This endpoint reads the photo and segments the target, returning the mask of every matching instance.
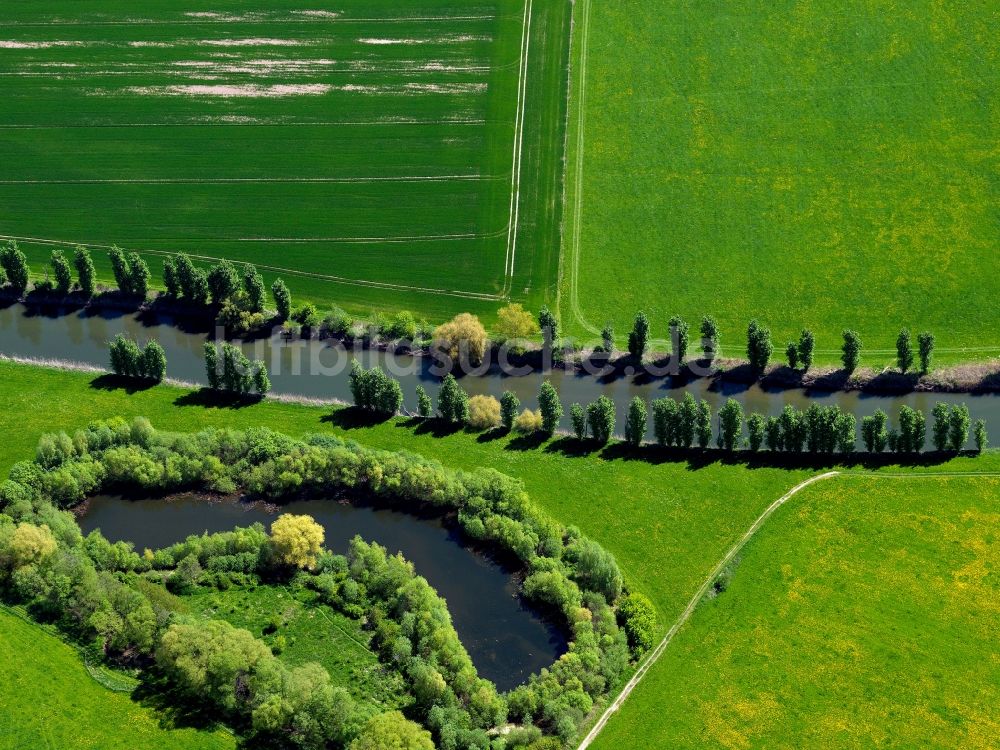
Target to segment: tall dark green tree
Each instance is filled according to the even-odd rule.
[[[77,273],[79,285],[84,298],[89,300],[95,294],[96,288],[96,273],[94,264],[89,251],[86,247],[80,246],[76,246],[74,253],[74,263]]]
[[[419,417],[426,419],[431,417],[433,414],[433,405],[430,397],[422,386],[418,385],[416,388],[416,393],[418,405],[417,413]]]
[[[646,403],[641,397],[634,397],[630,404],[626,419],[625,432],[625,439],[628,444],[634,447],[640,446],[644,439],[647,427],[647,422],[648,416]]]
[[[679,427],[680,407],[675,399],[667,397],[653,401],[652,405],[654,433],[657,443],[662,447],[669,447],[675,445]]]
[[[464,424],[469,418],[469,398],[467,392],[460,387],[453,375],[449,374],[444,379],[438,397],[438,410],[444,420],[454,424]]]
[[[799,352],[797,344],[791,341],[786,348],[786,357],[789,368],[794,369],[792,370],[798,369],[799,361]]]
[[[773,452],[777,452],[784,449],[782,438],[782,427],[781,422],[778,417],[773,416],[769,416],[765,423],[765,439],[768,450]]]
[[[236,294],[241,289],[241,281],[238,271],[231,261],[223,259],[209,271],[207,278],[211,300],[214,305],[221,305]]]
[[[163,281],[167,297],[174,299],[178,298],[181,293],[181,286],[175,259],[169,256],[163,260]]]
[[[696,436],[699,447],[704,450],[710,445],[712,436],[712,412],[711,407],[708,401],[703,399],[698,404],[696,423]]]
[[[938,402],[933,409],[932,414],[934,421],[932,429],[932,441],[937,451],[941,452],[947,450],[949,441],[951,410],[947,404],[942,402]]]
[[[255,266],[248,264],[245,269],[243,281],[245,290],[247,297],[247,310],[252,313],[260,313],[264,310],[266,298],[266,288],[262,277]]]
[[[798,359],[804,372],[808,372],[813,363],[815,344],[815,338],[813,332],[808,329],[803,329],[800,335],[798,346]]]
[[[549,381],[544,381],[541,386],[539,396],[539,407],[542,418],[543,431],[549,434],[553,434],[558,427],[563,414],[563,408],[556,390]]]
[[[125,255],[121,249],[114,245],[109,251],[109,259],[117,288],[122,294],[131,295],[131,279],[130,268]]]
[[[632,331],[629,333],[628,344],[628,350],[631,357],[637,363],[641,362],[648,348],[650,327],[648,319],[644,312],[640,312],[636,315]]]
[[[26,257],[15,241],[10,241],[0,252],[0,265],[3,269],[8,282],[14,291],[19,295],[25,292],[29,283],[30,275]]]
[[[521,404],[516,394],[511,391],[505,391],[502,395],[500,400],[501,410],[501,424],[504,429],[510,431],[513,427],[515,421],[519,413]]]
[[[716,320],[710,316],[704,316],[700,325],[701,343],[701,349],[705,360],[710,363],[718,356],[719,346],[719,329]]]
[[[136,342],[119,333],[111,343],[109,348],[110,366],[113,373],[122,377],[133,378],[140,378],[142,353]]]
[[[862,348],[862,343],[860,337],[857,332],[849,329],[843,331],[842,362],[844,369],[847,373],[853,373],[857,368],[860,362],[860,356]]]
[[[148,341],[142,352],[141,369],[142,377],[146,379],[161,382],[165,378],[167,361],[164,349],[157,341]]]
[[[589,405],[587,414],[590,433],[593,440],[602,445],[608,444],[614,432],[616,418],[614,402],[606,396],[602,396]]]
[[[55,292],[60,295],[64,296],[68,294],[72,285],[72,276],[70,264],[61,250],[57,249],[52,251],[51,258],[51,263],[55,280]]]
[[[694,443],[699,420],[699,406],[691,393],[687,392],[680,405],[677,434],[677,446],[683,448],[690,448]]]
[[[930,332],[924,332],[918,335],[919,356],[921,371],[922,374],[927,374],[931,369],[933,353],[935,345],[935,336]]]
[[[554,314],[550,311],[548,307],[543,305],[538,316],[538,323],[544,339],[548,342],[555,342],[559,340],[559,321]]]
[[[758,377],[764,374],[773,351],[770,330],[759,325],[756,320],[752,320],[748,327],[747,337],[748,341],[747,348],[747,355],[752,372]]]
[[[613,353],[615,349],[614,334],[614,329],[611,323],[606,323],[601,332],[602,344],[602,350],[607,353]]]
[[[731,397],[719,411],[719,417],[721,445],[724,450],[731,452],[738,448],[741,444],[744,419],[744,412],[741,404]]]
[[[908,329],[902,329],[899,334],[896,342],[897,354],[897,365],[901,373],[906,374],[914,364],[914,356],[911,335]]]
[[[888,418],[885,412],[879,409],[873,415],[866,417],[862,420],[862,439],[868,453],[879,454],[886,450],[889,440],[889,433],[887,428]]]
[[[780,427],[780,442],[784,451],[792,453],[801,453],[807,439],[807,429],[803,413],[790,404],[785,406],[778,420]]]
[[[976,420],[974,435],[977,453],[981,453],[989,446],[989,441],[985,419]]]
[[[585,409],[578,403],[573,403],[570,409],[571,422],[576,439],[581,441],[587,438],[587,418]]]
[[[926,440],[926,418],[923,413],[905,405],[901,409],[899,417],[898,443],[897,448],[900,453],[918,453],[923,450]]]
[[[857,436],[857,421],[855,416],[850,413],[842,413],[837,416],[835,428],[837,436],[837,450],[845,454],[854,452],[856,446]]]
[[[151,274],[147,264],[138,253],[132,252],[127,256],[128,272],[128,294],[144,299],[148,296],[149,284],[151,278]]]
[[[674,361],[678,366],[682,366],[686,363],[690,340],[689,325],[679,316],[674,315],[670,320],[668,324],[668,328],[672,345],[672,350]]]
[[[963,450],[969,439],[969,435],[971,426],[971,419],[969,410],[966,404],[961,404],[952,408],[949,423],[949,449],[956,452]]]
[[[766,424],[766,420],[761,414],[753,413],[747,418],[748,440],[748,446],[752,452],[756,452],[760,451],[765,442]]]
[[[283,280],[279,278],[272,285],[271,289],[276,308],[278,319],[283,321],[288,319],[291,309],[291,297],[289,289]]]
[[[212,390],[218,391],[222,389],[222,385],[221,370],[218,350],[216,346],[213,342],[206,342],[203,347],[208,387]]]

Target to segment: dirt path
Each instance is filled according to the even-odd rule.
[[[797,485],[771,504],[732,547],[717,565],[696,592],[661,642],[649,654],[636,673],[606,710],[580,744],[577,750],[584,750],[589,747],[610,720],[660,657],[681,627],[687,622],[712,584],[772,515],[789,500],[804,489],[815,483],[839,476],[841,472],[831,471],[811,478]]]

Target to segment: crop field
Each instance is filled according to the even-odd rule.
[[[774,516],[745,550],[726,591],[703,604],[593,747],[597,748],[642,747],[700,748],[903,747],[994,748],[1000,731],[996,710],[1000,697],[1000,665],[996,645],[996,625],[1000,610],[1000,544],[996,532],[1000,519],[1000,478],[943,476],[911,478],[842,477],[812,486]]]
[[[624,335],[639,308],[650,314],[656,336],[666,338],[666,321],[675,313],[695,322],[708,313],[720,320],[725,354],[741,355],[748,321],[755,316],[773,329],[778,351],[806,325],[816,330],[818,360],[835,362],[842,328],[857,328],[875,365],[879,355],[888,361],[900,327],[937,332],[939,354],[976,359],[1000,353],[1000,307],[1000,188],[997,142],[1000,137],[996,72],[1000,67],[1000,22],[995,3],[882,2],[853,0],[836,3],[759,0],[739,4],[677,0],[615,3],[580,0],[575,26],[566,237],[560,309],[571,333],[592,334],[610,319]]]
[[[115,245],[147,252],[157,281],[162,254],[183,251],[207,261],[222,257],[258,264],[268,277],[282,275],[295,294],[356,309],[405,307],[433,318],[463,310],[494,310],[507,294],[532,299],[549,293],[558,252],[555,200],[558,158],[541,141],[561,144],[569,10],[536,0],[419,0],[402,4],[388,0],[346,0],[330,7],[309,0],[277,0],[258,7],[234,0],[131,3],[10,0],[0,10],[0,206],[0,235],[19,238],[37,273],[54,245],[81,243],[98,248]]]

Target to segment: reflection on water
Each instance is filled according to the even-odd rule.
[[[462,378],[462,386],[472,394],[487,394],[499,397],[505,389],[515,392],[525,407],[536,408],[540,383],[548,378],[559,391],[567,414],[563,425],[569,428],[568,406],[575,402],[586,404],[605,394],[617,403],[619,430],[624,425],[625,413],[632,398],[638,396],[648,401],[665,396],[681,399],[686,391],[709,401],[716,412],[730,396],[742,402],[746,411],[777,415],[788,403],[805,410],[811,402],[838,406],[860,418],[882,408],[894,420],[903,404],[929,412],[937,402],[968,403],[974,419],[983,417],[992,425],[1000,425],[1000,395],[985,395],[912,393],[902,396],[875,396],[853,392],[824,393],[787,390],[766,391],[758,385],[750,386],[699,379],[678,387],[668,377],[645,382],[626,376],[603,380],[582,372],[555,370],[547,373],[534,372],[520,377],[509,377],[497,372]],[[0,352],[17,356],[66,359],[107,367],[107,343],[120,332],[143,342],[156,338],[166,350],[169,377],[192,382],[204,382],[203,345],[207,338],[204,333],[191,333],[174,326],[169,316],[154,319],[111,311],[89,314],[78,310],[54,309],[47,314],[27,313],[21,304],[0,309]],[[266,361],[275,393],[350,401],[347,372],[355,354],[329,341],[286,341],[276,337],[242,345],[249,357]],[[380,365],[401,381],[407,408],[416,409],[415,387],[420,384],[434,397],[441,381],[431,371],[430,359],[366,350],[357,355],[365,366]]]
[[[524,682],[528,676],[553,663],[567,649],[566,639],[559,630],[519,598],[509,570],[468,548],[458,532],[445,526],[440,520],[417,517],[397,511],[312,499],[282,506],[280,512],[310,515],[326,528],[326,546],[334,552],[345,553],[349,540],[356,535],[387,547],[391,553],[401,552],[447,602],[457,632],[482,676],[495,682],[501,690],[508,690]],[[259,522],[268,527],[277,515],[272,510],[257,504],[208,500],[191,495],[174,498],[132,501],[118,497],[101,496],[93,499],[78,521],[86,534],[98,527],[110,541],[132,541],[138,550],[163,548],[197,533],[225,531]]]

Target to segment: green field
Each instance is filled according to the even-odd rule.
[[[725,464],[652,463],[592,454],[579,456],[558,443],[525,446],[517,437],[491,440],[464,432],[441,436],[402,419],[360,428],[349,417],[350,412],[270,401],[242,408],[207,408],[182,389],[163,386],[133,393],[93,386],[94,374],[59,371],[0,361],[0,400],[8,405],[0,424],[6,439],[0,450],[0,475],[4,475],[14,461],[32,456],[39,434],[53,430],[72,430],[90,421],[113,415],[146,415],[161,429],[191,431],[211,426],[241,428],[262,425],[296,436],[318,431],[345,435],[367,445],[390,450],[411,450],[456,468],[492,467],[522,479],[533,499],[561,522],[574,524],[616,555],[630,587],[649,595],[659,610],[659,628],[665,632],[724,554],[767,506],[812,472]],[[648,710],[648,701],[659,701],[662,693],[662,662],[607,729],[610,738],[647,726],[632,704]],[[287,658],[313,659],[317,642],[307,608],[297,608],[288,630],[297,638]],[[962,457],[920,472],[1000,471],[1000,453],[994,452],[978,458]],[[258,631],[267,605],[240,598],[233,621]],[[205,605],[225,615],[242,594],[234,590]]]
[[[805,325],[816,329],[819,360],[835,362],[842,328],[857,328],[873,360],[891,350],[900,327],[937,332],[939,353],[970,358],[998,354],[1000,273],[997,75],[1000,59],[1000,30],[995,4],[849,0],[837,3],[760,0],[739,4],[682,0],[613,3],[582,0],[577,5],[566,234],[560,303],[565,323],[573,334],[593,333],[610,319],[624,335],[639,308],[651,315],[655,335],[666,338],[666,321],[675,313],[696,322],[705,314],[715,315],[722,326],[724,354],[742,357],[747,322],[755,316],[774,330],[778,350]]]
[[[80,750],[199,750],[234,748],[236,743],[232,736],[222,732],[164,728],[162,716],[131,701],[128,695],[110,691],[90,677],[75,650],[58,639],[4,608],[0,608],[0,658],[5,666],[4,679],[0,681],[0,746],[8,750],[55,750],[62,747]]]
[[[163,253],[184,251],[207,260],[224,257],[258,264],[268,277],[282,275],[298,297],[339,304],[355,311],[407,308],[434,319],[466,309],[491,314],[508,294],[536,302],[553,292],[557,256],[562,135],[564,127],[569,8],[532,0],[421,0],[403,5],[389,0],[346,0],[334,12],[308,2],[279,0],[258,8],[233,0],[204,5],[156,0],[138,7],[120,0],[45,3],[13,0],[0,8],[0,91],[5,113],[0,129],[0,235],[20,238],[38,273],[52,246],[73,243],[147,250],[157,281]],[[98,270],[108,279],[106,258],[98,252]]]
[[[1000,479],[967,477],[895,478],[844,477],[812,486],[778,512],[745,551],[727,592],[703,604],[593,747],[748,748],[805,748],[912,747],[991,748],[1000,734],[996,708],[1000,700],[1000,663],[996,648],[997,620],[1000,615],[1000,539]]]
[[[311,662],[320,663],[329,673],[334,685],[345,688],[359,703],[362,710],[370,714],[401,707],[400,695],[406,691],[400,675],[385,669],[369,646],[372,634],[363,630],[359,621],[350,619],[317,601],[317,595],[311,590],[294,591],[283,586],[235,587],[224,591],[201,588],[177,600],[181,606],[208,619],[221,619],[251,632],[273,649],[280,639],[284,646],[278,657],[292,667]]]

